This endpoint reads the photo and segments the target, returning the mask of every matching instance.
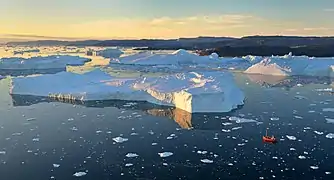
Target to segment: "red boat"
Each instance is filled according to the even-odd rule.
[[[273,136],[268,136],[268,131],[267,133],[268,129],[266,129],[266,134],[267,135],[263,136],[263,142],[272,143],[276,143],[277,141],[275,137]]]

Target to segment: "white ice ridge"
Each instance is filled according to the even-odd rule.
[[[269,57],[265,58],[261,61],[253,65],[246,70],[245,73],[254,74],[272,75],[283,76],[303,75],[308,76],[317,76],[334,77],[334,58],[315,58],[304,56],[290,56],[292,54],[281,57]]]
[[[93,50],[91,49],[86,52],[86,55],[91,56],[101,56],[105,58],[119,58],[123,53],[124,55],[124,52],[118,49],[114,48],[106,48],[108,49],[98,50]]]
[[[181,49],[169,54],[159,54],[152,52],[149,51],[123,57],[113,61],[111,61],[111,64],[116,63],[124,64],[143,65],[193,65],[200,64],[219,63],[218,59],[220,59],[216,53],[214,53],[209,56],[200,56],[186,51],[186,50]]]
[[[162,105],[173,106],[192,113],[197,112],[228,112],[243,104],[244,94],[235,84],[232,74],[228,72],[207,72],[197,73],[193,72],[187,73],[181,73],[157,77],[121,78],[112,76],[98,69],[81,75],[68,72],[62,72],[57,74],[29,77],[22,77],[12,78],[11,94],[43,96],[49,96],[62,99],[72,99],[85,101],[90,100],[128,100],[145,101]]]
[[[12,57],[10,58],[0,58],[0,69],[7,70],[27,70],[32,69],[36,70],[45,69],[57,69],[66,68],[67,65],[76,66],[84,65],[87,62],[91,61],[90,59],[84,58],[77,56],[59,55],[54,55],[52,56],[41,57],[21,58]]]

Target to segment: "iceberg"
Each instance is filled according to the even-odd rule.
[[[0,70],[28,70],[32,69],[36,70],[51,69],[65,69],[67,65],[72,66],[79,66],[83,65],[87,62],[91,61],[90,59],[84,58],[78,56],[60,55],[53,55],[51,56],[41,57],[21,58],[12,57],[10,58],[1,58],[0,61]]]
[[[16,77],[11,79],[11,88],[10,93],[13,95],[28,95],[46,97],[50,97],[61,100],[67,99],[85,101],[108,100],[119,100],[144,101],[156,104],[176,107],[183,110],[191,113],[202,112],[228,112],[236,108],[244,103],[244,93],[236,86],[232,74],[228,72],[200,72],[198,73],[192,72],[172,74],[158,77],[136,77],[130,78],[114,77],[99,69],[83,74],[77,74],[69,72],[63,72],[49,75],[26,77]],[[49,85],[52,81],[52,86]]]
[[[86,55],[89,56],[101,56],[105,58],[109,58],[113,59],[114,58],[118,58],[123,54],[125,53],[121,51],[121,50],[113,48],[106,48],[108,49],[100,50],[93,50],[91,49],[86,52]]]
[[[317,58],[302,56],[285,56],[281,57],[275,57],[265,58],[261,61],[253,65],[246,70],[245,73],[254,74],[270,75],[281,76],[313,76],[330,77],[334,77],[334,58]]]
[[[19,50],[13,51],[14,56],[15,55],[19,54],[23,55],[25,53],[38,53],[41,51],[38,49],[29,49],[27,50]]]
[[[124,64],[141,65],[179,65],[177,66],[188,65],[206,64],[215,63],[219,63],[219,59],[218,54],[214,53],[209,56],[199,56],[182,49],[181,49],[172,53],[160,54],[148,51],[146,52],[142,52],[137,54],[126,56],[110,62],[111,64],[116,63]]]

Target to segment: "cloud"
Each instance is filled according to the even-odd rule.
[[[41,39],[58,40],[77,40],[77,38],[67,37],[63,37],[47,36],[38,35],[28,34],[0,34],[0,36],[7,38],[12,38],[16,39],[14,38],[21,39]]]

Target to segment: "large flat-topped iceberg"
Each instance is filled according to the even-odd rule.
[[[219,63],[219,58],[217,54],[215,53],[209,56],[199,56],[195,54],[188,52],[184,50],[181,49],[169,54],[159,54],[152,52],[144,52],[119,58],[119,59],[111,61],[111,64],[114,63],[128,64],[139,65],[193,65],[200,64],[215,63],[213,62]]]
[[[29,95],[49,97],[53,97],[61,99],[72,99],[85,101],[94,100],[126,100],[145,101],[161,105],[173,106],[192,113],[199,112],[226,112],[230,111],[238,106],[243,104],[244,95],[240,89],[235,85],[233,77],[229,72],[222,72],[182,73],[164,76],[156,78],[152,77],[148,78],[144,77],[134,78],[122,78],[114,77],[100,70],[95,70],[81,75],[68,72],[63,72],[56,74],[31,77],[20,77],[12,79],[12,83],[11,94],[24,95]]]
[[[282,57],[277,57],[265,58],[260,62],[253,65],[246,70],[245,73],[269,75],[286,76],[302,75],[307,76],[319,76],[334,77],[333,69],[334,63],[334,58],[313,58],[301,56],[296,57],[292,56],[284,56]]]
[[[93,50],[91,49],[86,52],[86,55],[91,56],[101,56],[105,58],[119,58],[123,53],[124,55],[124,52],[118,49],[114,48],[106,48],[108,49],[98,50]]]
[[[52,56],[41,57],[21,58],[12,57],[10,58],[4,58],[0,59],[0,69],[5,70],[24,70],[33,69],[37,70],[44,69],[57,69],[66,68],[67,65],[76,66],[84,65],[87,62],[91,61],[90,59],[84,58],[77,56],[71,56],[65,55],[57,56],[59,55],[54,55]]]

